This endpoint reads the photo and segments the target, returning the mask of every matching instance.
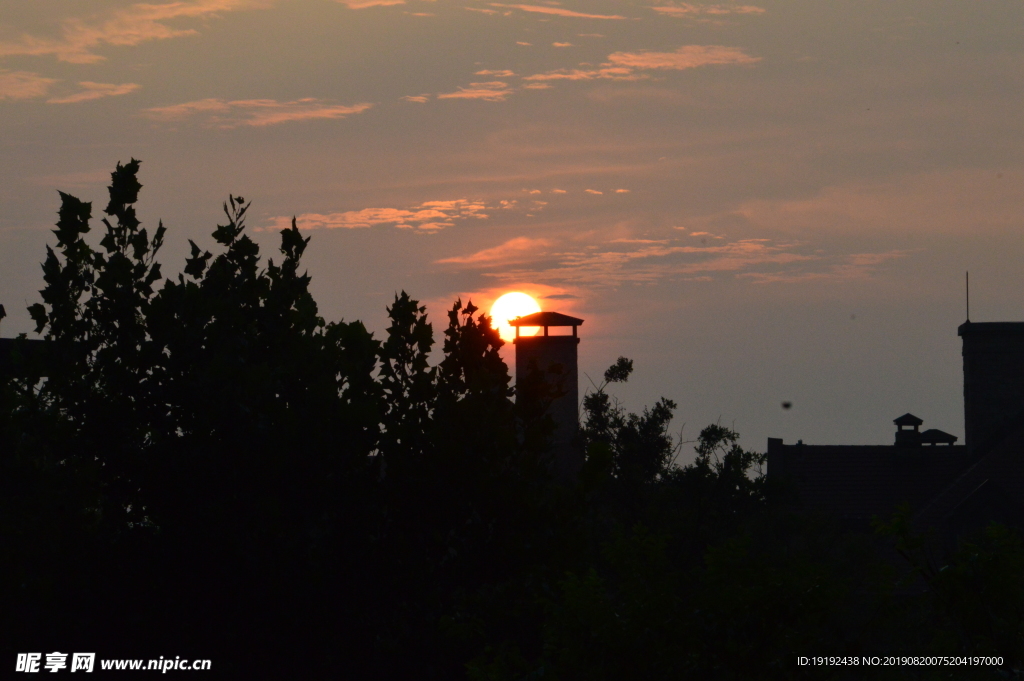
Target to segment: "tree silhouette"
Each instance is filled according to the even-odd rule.
[[[24,371],[0,382],[0,643],[8,653],[68,647],[110,657],[143,657],[157,651],[210,659],[228,677],[286,676],[423,679],[800,678],[797,654],[970,651],[1020,660],[1021,546],[1017,537],[996,527],[948,559],[922,590],[908,594],[872,538],[841,533],[827,520],[794,515],[785,493],[764,476],[765,455],[740,448],[738,433],[715,424],[701,430],[691,463],[679,466],[669,426],[677,405],[668,399],[632,414],[609,394],[609,386],[630,379],[634,362],[620,356],[583,403],[582,433],[587,461],[577,481],[553,477],[549,445],[554,423],[545,411],[560,392],[533,366],[513,388],[496,330],[471,302],[452,304],[438,355],[426,308],[403,290],[391,303],[386,337],[379,341],[358,321],[327,322],[320,316],[300,261],[309,241],[293,224],[281,232],[280,256],[265,260],[244,227],[250,203],[230,195],[209,251],[192,242],[182,273],[163,281],[157,257],[167,231],[160,223],[151,236],[136,214],[139,162],[134,159],[113,172],[100,242],[90,246],[92,205],[62,192],[55,247],[46,247],[41,301],[28,309],[48,345],[44,356],[19,358]]]

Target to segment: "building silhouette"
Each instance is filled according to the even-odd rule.
[[[851,527],[868,528],[873,517],[885,518],[903,504],[908,504],[916,530],[937,529],[940,540],[953,547],[957,539],[994,521],[1024,530],[1024,322],[973,323],[968,320],[957,329],[963,343],[965,443],[957,446],[957,437],[936,429],[920,431],[923,420],[909,413],[893,420],[897,428],[892,445],[866,446],[784,444],[780,438],[768,438],[768,476],[792,490],[798,507],[832,515]]]
[[[560,478],[574,478],[583,465],[583,452],[579,437],[578,403],[578,345],[580,341],[577,330],[584,320],[556,312],[539,312],[511,320],[509,324],[516,329],[515,345],[517,382],[522,380],[534,368],[542,373],[544,380],[555,388],[558,396],[554,398],[547,411],[556,424],[551,443],[555,474]],[[525,336],[520,334],[521,327],[542,327],[542,332],[534,336]],[[572,328],[571,335],[551,335],[550,328]]]

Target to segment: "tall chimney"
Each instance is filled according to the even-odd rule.
[[[579,472],[583,462],[583,453],[578,441],[578,339],[577,328],[584,320],[555,312],[539,312],[511,320],[510,325],[516,327],[516,336],[513,342],[516,348],[516,363],[517,381],[526,376],[531,362],[535,362],[547,382],[559,388],[562,394],[553,401],[548,410],[556,425],[552,440],[552,452],[554,456],[555,472],[559,477],[572,478]],[[520,336],[520,327],[542,327],[542,332],[534,336]],[[550,327],[572,327],[572,335],[549,335]]]
[[[992,322],[980,323],[968,321],[958,327],[958,334],[963,340],[965,439],[969,451],[976,452],[1004,434],[1024,416],[1024,322]]]

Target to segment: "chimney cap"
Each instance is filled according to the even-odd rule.
[[[518,317],[509,321],[509,325],[514,327],[525,326],[531,327],[536,326],[552,327],[563,326],[571,326],[575,327],[583,324],[584,320],[556,312],[543,311],[527,315]]]
[[[898,426],[919,426],[923,424],[923,420],[909,413],[907,413],[893,420],[893,423]]]
[[[962,337],[983,335],[981,336],[1002,335],[1017,336],[1024,335],[1024,322],[972,322],[968,321],[958,326],[958,335]]]

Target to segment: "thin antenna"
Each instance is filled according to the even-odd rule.
[[[965,271],[966,296],[966,308],[967,316],[966,321],[968,322],[970,321],[969,314],[969,271]]]

